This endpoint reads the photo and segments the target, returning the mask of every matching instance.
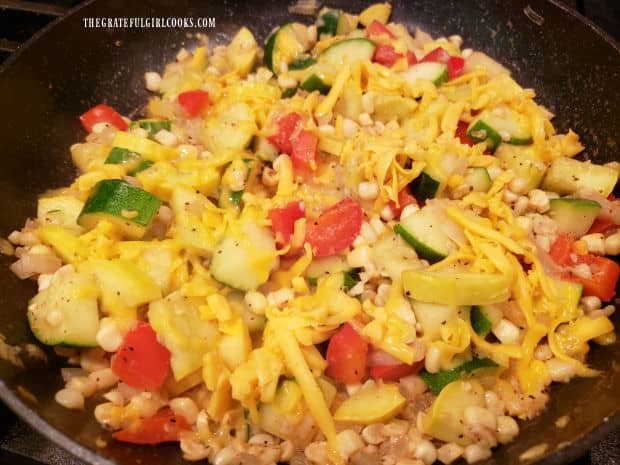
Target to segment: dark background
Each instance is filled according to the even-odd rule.
[[[38,464],[63,465],[83,465],[83,463],[52,444],[19,420],[0,401],[0,465],[34,465]],[[79,4],[80,0],[38,0],[32,1],[10,0],[0,0],[0,64],[22,43],[43,27],[56,18],[61,16],[70,8]],[[575,9],[620,41],[620,0],[562,0],[562,2]],[[613,434],[582,458],[570,465],[620,465],[620,432]]]

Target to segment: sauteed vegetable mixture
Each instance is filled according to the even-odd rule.
[[[620,164],[602,166],[572,158],[584,150],[576,133],[556,134],[550,111],[534,101],[535,91],[518,86],[507,69],[481,52],[461,48],[461,37],[434,38],[390,20],[390,4],[374,4],[358,15],[325,7],[311,26],[291,22],[274,30],[261,48],[248,28],[241,28],[228,45],[182,50],[162,74],[146,72],[146,87],[154,93],[147,106],[148,118],[132,121],[101,103],[79,117],[89,136],[70,150],[80,174],[70,186],[46,193],[39,199],[37,217],[8,238],[16,247],[12,270],[21,278],[37,278],[39,290],[26,309],[34,336],[68,358],[57,402],[70,409],[93,407],[96,419],[114,440],[146,445],[175,441],[187,460],[207,459],[213,464],[414,464],[451,463],[463,457],[469,464],[490,456],[492,448],[518,436],[518,420],[533,418],[545,407],[550,383],[598,375],[585,359],[592,344],[612,344],[616,338],[610,318],[620,267],[608,256],[620,253],[620,209],[613,195]]]

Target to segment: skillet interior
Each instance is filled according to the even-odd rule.
[[[3,168],[0,172],[0,235],[4,237],[22,224],[25,217],[34,215],[37,196],[45,190],[68,184],[74,175],[67,147],[85,137],[76,116],[102,100],[128,115],[137,114],[147,98],[142,75],[147,70],[161,70],[182,45],[192,46],[183,29],[83,29],[83,17],[215,17],[217,28],[206,31],[215,42],[223,42],[242,25],[248,25],[262,40],[273,26],[291,19],[286,10],[287,2],[274,0],[249,5],[241,0],[214,2],[159,0],[131,2],[97,0],[86,5],[49,30],[0,69],[0,110],[4,117],[0,129]],[[435,35],[462,34],[466,46],[484,51],[511,68],[518,82],[537,91],[539,101],[558,115],[555,124],[560,132],[572,127],[582,138],[587,148],[586,156],[600,162],[617,159],[616,135],[620,132],[620,119],[613,116],[620,103],[616,85],[620,77],[620,49],[613,41],[559,6],[544,0],[505,2],[501,0],[474,2],[419,0],[396,0],[393,18],[411,27],[419,26]],[[583,454],[593,444],[620,425],[620,373],[614,361],[620,357],[619,345],[592,350],[591,365],[604,371],[600,378],[579,380],[554,388],[548,410],[535,420],[522,425],[522,433],[513,444],[499,449],[488,463],[517,464],[519,453],[542,441],[548,441],[550,454],[540,462],[546,464],[565,463]],[[99,451],[94,440],[103,435],[89,414],[65,411],[54,403],[53,394],[61,386],[59,361],[49,352],[50,362],[25,372],[0,361],[0,397],[29,423],[89,463],[148,463],[153,465],[181,463],[176,446],[137,448],[115,443]],[[26,302],[35,292],[34,283],[18,281],[6,268],[9,262],[4,256],[0,260],[0,331],[14,345],[33,341],[24,317]],[[351,11],[360,11],[368,1],[334,1],[327,3]],[[38,402],[22,402],[14,390],[20,385],[37,396]],[[545,21],[537,25],[522,12],[528,3]],[[556,418],[566,414],[572,418],[568,426],[560,431],[552,424]],[[557,445],[572,444],[558,451]]]

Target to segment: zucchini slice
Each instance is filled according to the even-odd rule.
[[[298,39],[294,29],[294,23],[288,23],[279,28],[268,37],[265,46],[264,62],[267,67],[277,75],[287,70],[289,64],[297,59],[303,52],[303,46]]]
[[[447,385],[460,379],[463,373],[469,373],[484,368],[493,368],[499,366],[493,360],[486,358],[481,359],[475,358],[462,364],[455,368],[448,370],[444,370],[431,374],[425,370],[421,370],[420,375],[433,394],[438,395]]]
[[[409,297],[424,302],[451,305],[481,305],[504,302],[510,297],[511,278],[505,275],[494,273],[485,273],[470,271],[446,271],[410,270],[403,272],[402,276],[404,289]]]
[[[134,239],[142,238],[162,203],[156,196],[119,179],[100,181],[95,187],[93,192],[85,204],[78,218],[78,224],[89,230],[94,228],[100,221],[105,219],[115,224],[126,237]]]
[[[319,40],[322,35],[328,35],[333,36],[337,35],[338,31],[338,27],[340,16],[343,14],[341,10],[337,9],[328,9],[319,15],[317,23],[317,36]]]
[[[403,219],[401,222],[394,226],[394,231],[398,234],[415,249],[419,256],[431,262],[436,262],[441,260],[450,254],[453,248],[452,243],[441,227],[442,218],[439,216],[434,208],[425,207],[420,210]]]
[[[288,68],[289,71],[302,70],[307,68],[315,64],[316,64],[316,60],[314,58],[310,57],[301,57],[289,63]]]
[[[487,141],[489,150],[493,153],[502,142],[514,145],[526,145],[532,143],[532,137],[527,118],[504,105],[500,105],[492,109],[483,111],[470,125],[467,131],[467,136],[475,142],[480,142]]]
[[[517,177],[525,181],[523,192],[527,192],[538,187],[544,176],[548,166],[542,161],[541,161],[537,152],[532,146],[521,146],[506,144],[500,144],[494,154],[500,162],[501,168],[512,170]]]
[[[409,184],[409,188],[417,201],[423,204],[429,199],[435,198],[440,186],[440,181],[426,171],[422,171],[420,175]]]
[[[474,192],[486,192],[490,189],[492,185],[492,181],[489,175],[488,170],[484,167],[471,167],[466,170],[465,176],[465,180],[466,184],[471,185]]]
[[[49,286],[41,291],[30,301],[27,314],[31,330],[37,339],[45,345],[64,345],[80,347],[97,347],[96,337],[99,325],[99,317],[97,301],[99,290],[94,278],[87,274],[62,269],[54,275]]]
[[[332,45],[322,52],[319,56],[318,61],[335,67],[341,66],[344,64],[350,64],[359,61],[371,61],[377,45],[372,41],[365,38],[351,38],[343,40]]]
[[[553,191],[563,195],[571,194],[581,189],[589,189],[597,192],[606,197],[612,193],[618,179],[618,172],[612,168],[563,157],[554,160],[548,170],[542,184],[542,189]]]
[[[587,233],[599,213],[601,206],[597,201],[573,198],[550,199],[550,205],[549,216],[556,221],[559,231],[565,233],[574,238],[578,238]]]
[[[125,165],[127,169],[127,175],[134,176],[138,173],[147,169],[153,165],[153,161],[144,159],[141,155],[128,149],[119,147],[113,147],[110,151],[104,163],[107,164],[118,164]]]
[[[130,124],[130,128],[134,128],[138,127],[147,130],[149,134],[149,138],[155,136],[160,130],[164,129],[170,131],[171,129],[171,121],[169,120],[146,119],[142,120],[134,121]]]
[[[327,84],[316,74],[312,74],[299,85],[302,89],[308,92],[318,91],[325,96],[331,88],[331,86]]]
[[[414,86],[418,79],[424,79],[429,80],[437,86],[439,86],[448,80],[448,68],[446,64],[434,62],[423,62],[411,66],[405,71],[399,74],[410,84]]]

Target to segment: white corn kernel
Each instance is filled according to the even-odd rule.
[[[596,310],[601,308],[602,303],[600,299],[601,298],[599,298],[595,296],[586,296],[581,298],[581,303],[585,308],[586,310],[591,311]]]
[[[130,129],[131,134],[132,134],[143,139],[147,139],[149,135],[149,133],[146,129],[139,127],[135,127]]]
[[[525,191],[526,186],[527,188],[527,183],[525,179],[518,177],[516,177],[509,183],[509,187],[511,191],[518,194],[523,194]]]
[[[360,232],[360,236],[367,242],[372,243],[377,239],[377,234],[375,230],[370,225],[370,224],[364,221],[362,224]]]
[[[581,240],[585,242],[587,246],[588,252],[595,255],[606,255],[605,239],[603,234],[599,233],[594,233],[592,234],[588,234],[581,237]]]
[[[350,251],[347,255],[347,262],[351,267],[355,268],[359,267],[363,267],[372,261],[372,255],[370,247],[363,245]]]
[[[590,279],[592,277],[592,273],[590,267],[586,264],[584,262],[573,267],[571,270],[573,274],[580,278],[586,279]]]
[[[487,409],[495,415],[499,415],[503,414],[505,406],[504,402],[499,397],[494,391],[485,391],[485,404]]]
[[[116,390],[113,390],[103,395],[103,399],[104,398],[114,404],[114,405],[121,406],[124,404],[124,397],[120,392]]]
[[[107,352],[116,352],[123,340],[123,336],[113,318],[105,317],[100,320],[99,327],[96,337],[97,344]]]
[[[526,231],[528,234],[532,231],[533,223],[533,222],[531,218],[527,216],[517,216],[515,219],[515,224],[519,227]]]
[[[155,72],[147,72],[144,74],[146,89],[152,92],[159,92],[162,78],[159,73]]]
[[[370,93],[365,93],[364,95],[363,93],[361,104],[362,102],[362,108],[365,113],[369,115],[373,113],[374,113],[374,98],[372,94]]]
[[[215,456],[213,460],[213,465],[232,465],[236,460],[238,464],[238,460],[239,452],[236,451],[233,446],[226,446],[218,452]]]
[[[304,450],[304,454],[309,461],[314,463],[318,465],[325,465],[327,462],[327,445],[325,441],[319,441],[310,443]]]
[[[386,221],[390,221],[390,220],[394,219],[394,213],[390,206],[389,205],[385,205],[380,214],[381,218]]]
[[[258,315],[262,315],[265,313],[265,309],[267,305],[267,300],[262,292],[256,291],[248,291],[244,297],[244,301],[247,306],[249,310]]]
[[[545,362],[550,376],[553,381],[560,382],[566,382],[576,375],[576,368],[573,364],[560,360],[556,358],[551,358]]]
[[[98,122],[98,123],[93,124],[91,132],[97,134],[99,134],[108,129],[111,125],[107,123],[103,122]]]
[[[546,193],[539,189],[534,189],[528,193],[529,201],[529,206],[540,213],[545,213],[549,208],[549,199]]]
[[[373,125],[373,121],[370,115],[369,114],[364,112],[359,114],[358,119],[359,123],[363,126],[371,126]]]
[[[58,391],[55,395],[55,399],[57,403],[64,407],[68,409],[72,409],[79,410],[84,408],[84,397],[82,393],[75,389],[67,388]]]
[[[532,215],[533,223],[533,230],[537,235],[551,236],[557,234],[558,228],[557,223],[552,219],[546,216],[542,215]]]
[[[281,154],[273,161],[272,165],[276,172],[280,172],[284,163],[289,164],[290,162],[290,157],[285,154]]]
[[[463,40],[461,36],[459,35],[452,35],[448,37],[448,41],[452,44],[456,46],[458,48],[460,48],[463,43]]]
[[[521,195],[514,204],[513,208],[515,215],[521,215],[527,211],[529,204],[529,198],[525,196]]]
[[[342,122],[342,128],[343,134],[345,138],[353,138],[357,132],[359,126],[356,122],[348,118],[344,118]]]
[[[485,448],[477,444],[471,444],[465,448],[464,453],[464,457],[468,464],[471,464],[485,459],[491,457],[491,452],[489,448]]]
[[[463,447],[462,447],[455,443],[446,443],[440,447],[437,451],[437,459],[441,462],[447,465],[451,464],[453,462],[462,456],[464,451]]]
[[[519,197],[519,196],[510,190],[506,189],[503,194],[503,198],[504,202],[509,203],[514,203]]]
[[[175,147],[178,143],[178,139],[176,135],[170,131],[162,129],[155,134],[154,139],[161,144],[168,147]]]
[[[364,444],[358,433],[357,433],[351,429],[346,429],[337,434],[337,444],[340,455],[346,462],[353,454],[364,447]]]
[[[496,416],[489,410],[483,407],[477,406],[470,406],[464,409],[464,420],[466,425],[472,428],[477,428],[482,427],[489,430],[495,430],[496,426]]]
[[[550,359],[553,357],[553,353],[549,345],[547,344],[539,344],[536,348],[534,352],[534,358],[538,360],[545,361]]]
[[[323,134],[332,135],[336,133],[336,128],[333,126],[329,124],[325,124],[318,127],[318,131]]]
[[[285,440],[280,443],[280,455],[279,462],[288,463],[294,455],[296,451],[296,447],[291,440]]]
[[[414,457],[423,461],[425,465],[429,465],[433,464],[436,460],[437,456],[437,452],[435,447],[430,441],[426,440],[421,440],[415,448]]]
[[[374,304],[378,306],[384,306],[387,302],[391,287],[391,284],[383,283],[378,286],[376,295],[374,300]]]
[[[420,210],[419,206],[416,204],[412,204],[405,206],[402,210],[400,216],[400,220],[402,220],[406,218],[416,212]]]
[[[198,415],[198,408],[195,403],[191,398],[187,397],[178,397],[170,400],[169,405],[173,412],[184,417],[190,425],[195,423]]]
[[[605,255],[616,255],[620,254],[620,230],[610,235],[605,238]]]
[[[473,53],[473,49],[469,48],[465,48],[467,49],[463,49],[461,53],[462,58],[465,59],[469,58],[472,54]]]
[[[430,373],[437,373],[440,369],[440,362],[441,352],[439,348],[435,347],[429,347],[426,353],[426,356],[424,360],[425,364],[425,369]]]
[[[386,229],[385,225],[381,220],[380,218],[376,217],[375,217],[370,220],[370,224],[377,235],[381,235]]]
[[[103,426],[112,430],[120,429],[123,411],[123,407],[119,405],[116,405],[110,402],[106,402],[97,405],[94,410],[94,415],[97,421]]]
[[[274,437],[269,434],[265,433],[254,434],[248,441],[249,444],[262,445],[266,446],[269,445],[274,445],[276,441]]]
[[[293,78],[288,76],[280,75],[277,80],[279,86],[285,89],[294,88],[297,86],[297,80]]]
[[[97,389],[97,385],[94,380],[91,379],[90,376],[77,376],[79,377],[74,377],[67,382],[66,388],[75,390],[81,393],[84,397],[88,397],[92,395]]]
[[[312,45],[316,42],[318,37],[317,32],[317,26],[315,25],[311,25],[307,27],[307,38],[310,45]]]
[[[294,293],[293,289],[289,288],[282,288],[275,291],[269,293],[266,297],[268,305],[273,306],[279,306],[285,303],[294,298]]]
[[[504,172],[505,171],[501,168],[497,166],[491,166],[487,168],[487,172],[488,172],[490,178],[493,180],[498,176]]]
[[[509,320],[505,319],[501,319],[492,329],[493,334],[504,344],[514,344],[518,342],[521,336],[521,332],[517,326]]]
[[[367,426],[362,430],[361,434],[364,441],[368,444],[376,445],[381,443],[385,439],[384,430],[384,425],[380,423],[376,423]]]
[[[376,181],[371,181],[367,182],[361,182],[358,187],[358,194],[362,200],[372,200],[376,199],[379,193],[379,187]]]
[[[497,416],[497,438],[500,443],[505,444],[511,441],[516,437],[519,431],[519,427],[515,419],[509,416]]]

